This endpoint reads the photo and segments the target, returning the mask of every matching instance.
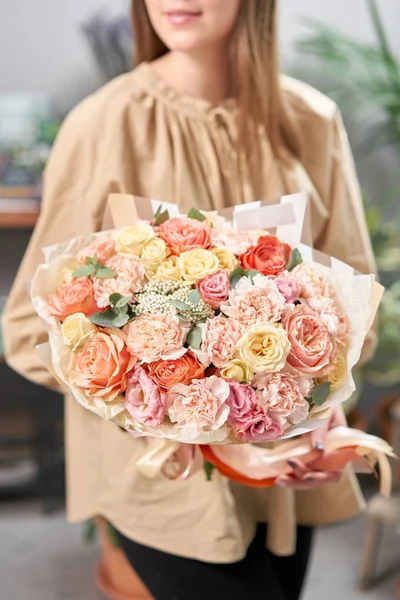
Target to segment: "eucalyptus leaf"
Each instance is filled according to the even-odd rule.
[[[122,327],[128,323],[129,319],[130,318],[128,314],[121,314],[115,317],[115,315],[113,321],[113,326],[118,328]]]
[[[258,275],[262,275],[263,274],[259,271],[254,269],[250,270],[248,270],[244,272],[244,276],[245,276],[252,279],[256,276]]]
[[[188,216],[188,217],[199,221],[202,222],[206,220],[206,219],[205,215],[195,208],[193,208],[189,211]]]
[[[293,249],[290,255],[290,257],[286,267],[288,271],[292,270],[297,266],[303,263],[303,259],[301,254],[299,250],[297,248]]]
[[[177,316],[180,321],[188,323],[192,323],[192,318],[181,314],[178,314]]]
[[[187,336],[187,340],[186,340],[188,345],[191,346],[196,349],[200,349],[202,342],[202,330],[200,326],[196,325],[196,326],[192,328],[189,332]]]
[[[330,394],[331,386],[331,382],[326,382],[315,387],[312,394],[312,399],[313,403],[317,406],[322,406],[328,398]]]
[[[197,289],[195,290],[194,290],[188,295],[188,299],[191,303],[195,305],[199,304],[201,297],[200,291]]]
[[[86,277],[84,276],[88,277],[95,273],[95,268],[91,263],[87,265],[79,268],[72,273],[72,276],[75,278]]]
[[[94,324],[101,327],[112,327],[116,317],[115,313],[111,310],[107,310],[103,312],[99,312],[92,314],[88,319]]]
[[[170,299],[170,304],[180,311],[185,311],[190,310],[190,305],[184,302],[178,300],[172,299],[171,301]]]
[[[243,277],[245,273],[245,271],[243,267],[241,266],[237,266],[230,274],[230,279],[232,283],[232,279],[233,279],[239,276],[239,277]]]
[[[122,297],[115,303],[116,308],[122,308],[126,306],[130,301],[131,300],[131,296],[124,296],[126,297]]]
[[[112,278],[117,277],[117,274],[114,270],[107,267],[103,267],[96,270],[96,277],[101,278]]]
[[[124,298],[121,293],[114,293],[109,296],[109,299],[111,306],[117,306],[117,304],[120,300]]]
[[[169,220],[170,216],[168,211],[166,210],[165,210],[158,215],[155,220],[155,226],[159,226],[163,224],[165,222]]]

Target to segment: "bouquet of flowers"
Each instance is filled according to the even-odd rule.
[[[135,202],[133,197],[113,196],[110,201],[118,227],[45,250],[47,262],[39,268],[32,286],[33,304],[48,328],[52,373],[82,406],[118,424],[136,436],[144,435],[179,443],[209,445],[271,442],[298,435],[318,427],[333,406],[348,399],[355,387],[351,371],[359,359],[365,337],[371,325],[381,293],[372,275],[355,274],[353,269],[300,243],[306,200],[297,194],[274,206],[249,205],[224,214],[206,213],[193,209],[184,217],[173,204],[150,212],[151,201]],[[137,210],[146,206],[146,218],[139,219]],[[300,210],[300,224],[295,220]]]

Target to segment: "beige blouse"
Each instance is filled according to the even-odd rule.
[[[45,190],[40,217],[9,298],[4,317],[6,356],[12,368],[39,384],[55,388],[55,383],[38,358],[34,347],[46,339],[44,327],[32,307],[26,290],[38,264],[43,260],[42,247],[101,229],[107,195],[111,192],[124,192],[180,204],[183,210],[196,206],[208,210],[266,198],[273,203],[284,193],[308,192],[311,202],[312,235],[316,247],[366,272],[373,270],[373,259],[365,223],[360,193],[347,137],[336,105],[311,87],[286,77],[282,79],[283,92],[292,106],[305,150],[303,164],[289,157],[279,161],[272,154],[268,139],[261,137],[262,168],[254,173],[249,168],[244,186],[237,175],[234,147],[237,133],[234,107],[228,104],[215,109],[206,101],[178,95],[156,76],[149,65],[143,64],[132,72],[115,79],[75,108],[65,122],[56,142],[45,176]],[[101,514],[132,540],[175,554],[211,562],[235,562],[244,556],[258,521],[269,521],[269,547],[277,554],[291,553],[293,523],[316,524],[336,522],[356,515],[364,504],[354,476],[348,473],[340,483],[315,490],[294,492],[279,488],[258,491],[233,484],[216,474],[209,483],[202,472],[184,481],[172,482],[159,477],[153,480],[145,479],[134,467],[145,442],[135,439],[112,423],[103,421],[67,397],[66,404],[66,421],[68,512],[71,522]]]

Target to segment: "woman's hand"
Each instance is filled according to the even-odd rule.
[[[293,489],[310,489],[324,485],[340,481],[342,474],[340,471],[321,471],[314,469],[300,460],[296,459],[288,461],[289,466],[293,469],[292,473],[280,476],[276,481],[276,485]],[[323,455],[325,448],[326,437],[329,430],[339,426],[346,426],[347,422],[342,405],[333,408],[331,419],[323,426],[310,434],[312,447]]]

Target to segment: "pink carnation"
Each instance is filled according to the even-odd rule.
[[[234,254],[238,256],[246,252],[251,246],[256,246],[259,238],[266,233],[258,230],[236,231],[228,222],[224,227],[212,229],[211,234],[212,242],[213,246],[226,248]]]
[[[137,366],[128,377],[127,389],[125,397],[124,406],[134,420],[141,424],[151,428],[155,428],[163,422],[166,409],[166,395],[162,393],[158,387],[148,375],[143,367]]]
[[[184,345],[188,329],[178,318],[163,314],[152,314],[144,313],[132,321],[127,329],[127,346],[130,353],[144,363],[149,363],[161,359],[175,359],[179,358],[185,354],[187,350]]]
[[[307,305],[320,315],[321,320],[325,325],[331,335],[335,337],[339,341],[344,341],[348,333],[348,323],[345,315],[341,311],[337,303],[333,298],[316,297],[307,299]]]
[[[267,415],[263,408],[258,406],[251,411],[241,420],[236,422],[232,426],[233,431],[236,438],[243,442],[248,443],[252,442],[257,443],[272,441],[277,439],[282,436],[284,432],[280,425]]]
[[[300,298],[307,299],[322,296],[328,298],[328,297],[333,298],[335,295],[335,291],[332,285],[318,269],[306,264],[300,264],[292,270],[288,276],[289,278],[297,283],[299,287],[299,294]]]
[[[198,287],[203,301],[216,309],[218,309],[223,301],[228,297],[231,288],[229,276],[229,271],[225,270],[221,270],[216,273],[207,277],[198,283]]]
[[[279,291],[275,281],[261,275],[253,277],[253,283],[250,278],[244,277],[239,281],[235,289],[231,291],[227,302],[221,305],[221,311],[229,317],[236,319],[238,322],[247,327],[262,322],[276,322],[281,319],[283,310],[285,306],[285,298]]]
[[[286,277],[282,276],[277,276],[273,280],[279,291],[284,297],[287,303],[294,303],[298,299],[299,295],[299,286],[297,282]]]
[[[234,319],[228,319],[220,314],[219,316],[209,319],[202,326],[202,338],[203,340],[201,350],[207,354],[209,361],[217,367],[222,368],[229,365],[230,361],[234,356],[237,344],[243,334],[243,328],[239,322]]]
[[[192,384],[188,386],[179,384],[172,388],[168,396],[169,411],[168,412],[171,422],[176,423],[180,426],[191,430],[194,438],[201,431],[214,431],[220,428],[227,420],[229,413],[229,407],[226,403],[230,390],[228,383],[224,380],[217,377],[213,376],[208,378],[199,380],[193,380]]]
[[[118,293],[124,296],[132,296],[141,289],[144,281],[145,271],[144,266],[138,261],[116,255],[106,261],[105,265],[113,270],[117,273],[117,277],[109,278],[94,278],[94,293],[96,301],[99,307],[104,308],[110,305],[109,296],[114,293]]]
[[[255,386],[258,393],[259,402],[270,416],[284,428],[286,428],[291,425],[296,425],[307,418],[309,411],[309,404],[305,398],[311,393],[311,382],[303,377],[283,372],[256,376],[252,382]]]
[[[110,237],[103,237],[95,240],[90,245],[86,246],[79,251],[77,257],[78,261],[83,264],[86,264],[86,258],[96,256],[101,263],[105,264],[107,260],[116,254],[115,247],[115,241]]]
[[[237,422],[242,422],[250,412],[254,410],[257,404],[257,397],[253,388],[247,385],[242,384],[234,380],[227,380],[230,388],[230,393],[226,402],[230,408],[230,411],[228,421],[231,425]]]

